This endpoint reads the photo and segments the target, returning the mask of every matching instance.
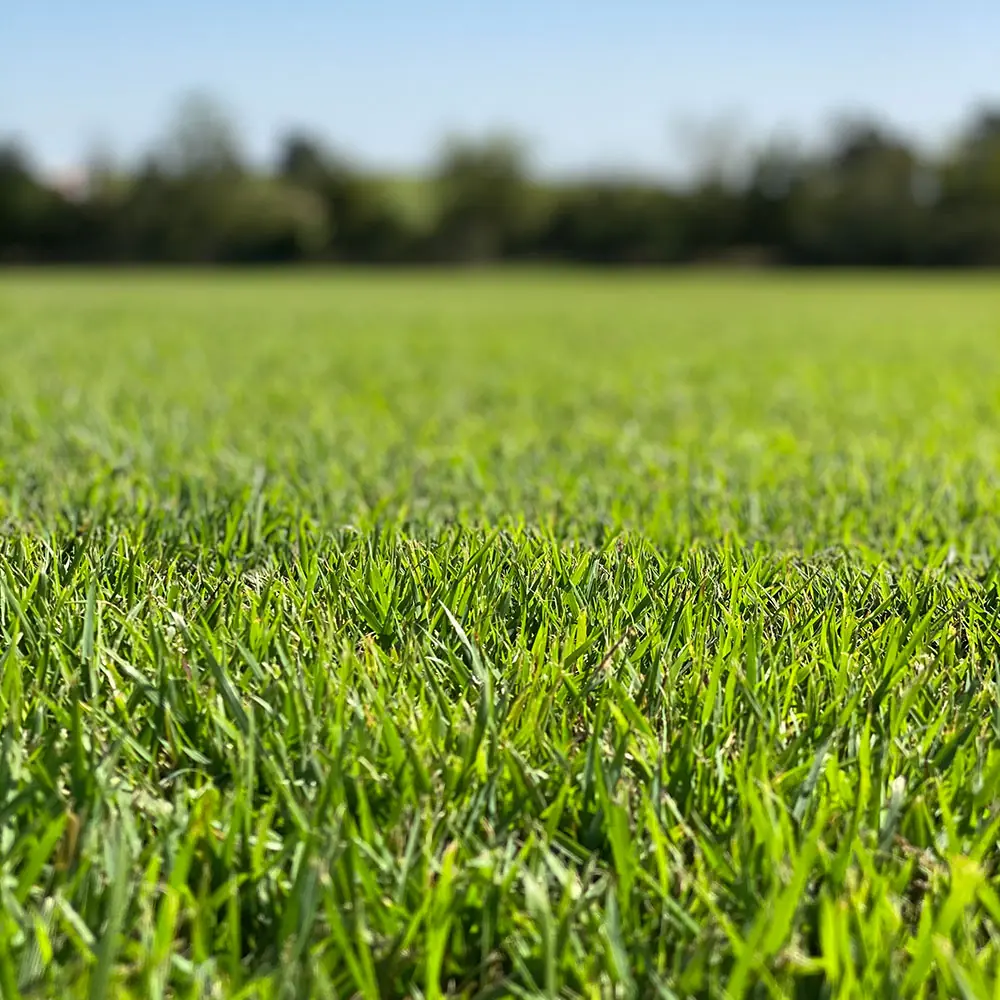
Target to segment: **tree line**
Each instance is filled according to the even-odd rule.
[[[730,261],[819,266],[983,266],[1000,264],[1000,110],[981,110],[945,151],[928,154],[886,126],[861,119],[841,124],[825,147],[811,152],[777,144],[733,164],[715,159],[684,184],[609,177],[557,183],[533,175],[524,148],[506,137],[449,141],[427,177],[391,178],[373,174],[336,155],[306,133],[285,136],[269,169],[248,167],[230,123],[210,101],[187,102],[163,142],[128,172],[94,163],[83,182],[70,188],[43,180],[26,153],[13,142],[0,144],[0,263],[132,263],[234,264],[337,261],[364,264],[549,260],[611,265]]]

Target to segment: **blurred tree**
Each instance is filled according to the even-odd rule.
[[[721,123],[688,133],[688,158],[697,168],[687,183],[668,185],[616,178],[566,185],[541,183],[530,175],[523,146],[504,136],[447,143],[430,178],[381,178],[335,155],[305,132],[292,133],[281,143],[273,171],[253,170],[244,163],[236,130],[219,104],[197,94],[182,102],[162,142],[136,170],[117,169],[109,158],[92,157],[86,185],[70,187],[42,180],[25,153],[14,144],[0,144],[0,261],[135,261],[200,263],[317,260],[381,263],[430,260],[477,261],[541,257],[608,264],[745,259],[821,265],[1000,265],[1000,110],[981,108],[952,149],[933,159],[879,124],[862,118],[842,121],[827,149],[807,156],[787,145],[771,145],[750,157]]]
[[[352,167],[342,158],[330,153],[320,142],[305,134],[297,132],[286,136],[281,145],[277,162],[278,175],[287,183],[312,193],[321,205],[326,222],[327,240],[316,252],[333,259],[371,263],[401,261],[410,254],[414,238],[399,212],[394,211],[379,186]]]
[[[232,175],[241,172],[242,158],[237,130],[225,109],[217,102],[205,94],[193,93],[182,100],[161,144],[158,159],[160,166],[168,172],[184,176]]]
[[[681,218],[676,198],[663,189],[631,183],[607,181],[576,186],[560,192],[542,237],[542,247],[546,256],[596,263],[663,263],[678,259],[683,235]]]
[[[887,265],[925,264],[931,262],[931,212],[920,195],[918,182],[924,166],[918,154],[902,140],[868,121],[845,121],[838,129],[828,155],[810,165],[789,207],[791,254],[793,259],[820,264]]]
[[[39,219],[46,196],[44,191],[34,181],[27,158],[23,151],[12,142],[0,146],[0,259],[15,260],[30,256],[32,245],[37,239]]]
[[[329,235],[325,211],[321,200],[312,192],[277,181],[266,179],[247,179],[238,185],[226,201],[217,254],[219,259],[228,262],[270,262],[307,259],[320,254],[327,244]]]
[[[941,171],[939,201],[939,227],[940,256],[946,264],[1000,264],[1000,110],[983,109],[970,123],[957,146],[947,158]]]
[[[530,199],[524,148],[518,141],[506,136],[494,136],[478,141],[453,139],[446,144],[435,173],[435,179],[439,200],[439,214],[437,222],[437,244],[446,259],[480,262],[498,259],[523,239],[531,221],[529,209]]]
[[[963,141],[966,148],[971,149],[993,148],[1000,139],[1000,108],[982,107],[974,116],[967,130]]]
[[[320,187],[331,171],[331,156],[319,141],[308,135],[300,132],[291,132],[281,141],[277,158],[276,171],[279,176],[288,181],[312,188]]]
[[[0,145],[0,261],[31,261],[62,258],[65,235],[71,230],[76,212],[71,204],[56,191],[37,181],[27,154],[16,144],[10,142]]]
[[[795,149],[785,144],[769,144],[757,155],[751,166],[744,190],[739,241],[745,246],[756,248],[767,258],[778,261],[787,260],[790,255],[791,211],[797,189],[802,181],[806,166]]]

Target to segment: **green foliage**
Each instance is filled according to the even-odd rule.
[[[448,144],[437,168],[435,179],[440,205],[436,238],[442,254],[448,259],[471,262],[482,262],[508,256],[519,240],[523,240],[530,224],[527,172],[523,154],[515,141],[501,137],[492,137],[480,143],[456,140]]]
[[[26,274],[0,281],[0,988],[3,997],[995,996],[1000,975],[1000,671],[997,658],[1000,528],[1000,293],[988,280],[757,280],[558,277],[43,277]]]
[[[828,147],[806,151],[780,142],[739,158],[722,156],[726,135],[715,136],[716,151],[686,184],[615,176],[556,181],[534,175],[525,147],[510,138],[455,139],[444,146],[428,175],[384,176],[368,171],[331,152],[312,136],[294,131],[282,140],[272,172],[249,168],[241,154],[236,129],[213,102],[195,96],[182,105],[172,125],[147,162],[129,173],[98,162],[84,185],[61,191],[44,184],[17,150],[0,146],[0,262],[182,262],[202,264],[331,261],[378,264],[552,260],[611,265],[723,262],[823,266],[935,267],[1000,264],[1000,114],[983,110],[952,147],[932,156],[880,125],[850,119],[835,132]]]
[[[60,244],[69,236],[76,235],[66,225],[66,211],[61,199],[37,180],[27,158],[18,147],[10,144],[0,144],[0,263],[19,262],[43,256],[59,257]]]

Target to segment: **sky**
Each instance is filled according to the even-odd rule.
[[[251,158],[264,163],[280,133],[301,126],[372,167],[398,171],[426,165],[446,134],[507,130],[526,139],[540,169],[552,173],[623,169],[652,174],[682,169],[718,125],[737,122],[744,143],[793,134],[815,143],[839,113],[870,112],[930,145],[944,142],[979,103],[1000,103],[1000,4],[995,0],[755,0],[687,0],[420,0],[175,0],[171,3],[122,0],[0,0],[0,135],[16,135],[48,169],[69,169],[99,147],[128,162],[159,138],[182,95],[195,91],[214,95],[232,114]]]

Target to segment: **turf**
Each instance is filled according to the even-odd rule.
[[[997,996],[1000,984],[1000,287],[993,278],[583,275],[11,275],[0,279],[0,985],[2,997]]]

